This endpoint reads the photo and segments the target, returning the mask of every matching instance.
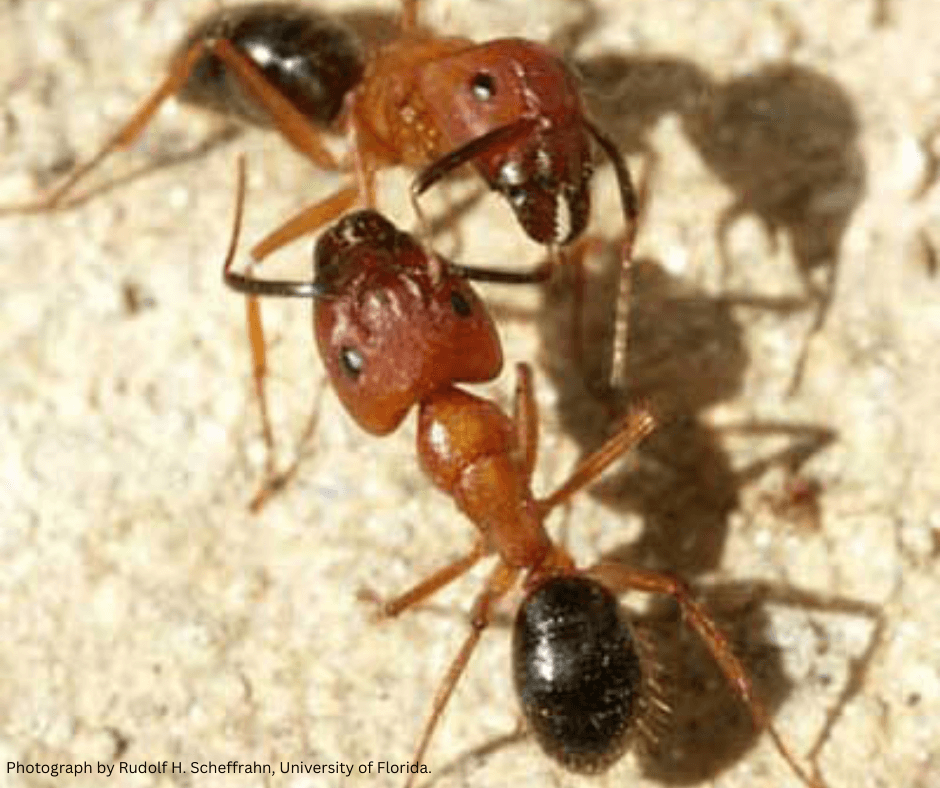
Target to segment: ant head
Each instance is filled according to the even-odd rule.
[[[349,213],[321,235],[314,249],[314,282],[326,291],[335,293],[340,297],[360,271],[351,261],[354,256],[372,251],[376,256],[384,255],[392,266],[398,263],[409,263],[415,252],[416,244],[412,237],[400,231],[388,220],[377,211],[363,210]]]
[[[644,668],[632,629],[614,595],[598,581],[582,575],[555,575],[536,585],[521,603],[513,628],[512,656],[514,681],[526,718],[542,750],[572,772],[597,773],[609,768],[629,746],[636,722],[644,707]]]
[[[378,436],[395,430],[412,407],[435,391],[453,383],[487,381],[498,375],[503,364],[499,336],[485,307],[466,280],[452,273],[441,261],[431,261],[419,243],[374,211],[359,211],[343,218],[320,238],[315,250],[315,280],[330,296],[315,300],[314,325],[319,350],[332,384],[345,408],[363,429]]]
[[[557,55],[543,45],[521,39],[501,39],[470,47],[430,63],[421,74],[422,94],[435,111],[450,147],[461,152],[448,157],[455,166],[471,160],[491,187],[505,195],[523,228],[533,240],[545,245],[563,245],[578,236],[586,226],[590,205],[589,183],[592,172],[591,146],[577,77]]]

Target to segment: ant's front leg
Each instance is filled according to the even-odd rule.
[[[531,367],[525,363],[519,363],[517,367],[517,385],[514,399],[513,420],[517,446],[517,457],[525,472],[526,482],[530,483],[537,455],[538,445],[538,409],[534,394],[532,372]]]
[[[244,156],[240,156],[237,163],[236,206],[230,243],[223,269],[223,282],[233,289],[246,295],[246,329],[252,354],[252,376],[262,424],[262,434],[266,450],[265,479],[249,504],[251,512],[258,512],[272,495],[284,488],[297,472],[300,462],[299,456],[285,471],[277,472],[275,463],[276,447],[268,407],[266,391],[267,364],[266,345],[258,297],[262,295],[289,297],[314,297],[317,293],[316,283],[261,280],[252,277],[250,263],[246,274],[232,272],[237,252],[246,194],[246,169]],[[326,384],[325,378],[321,384],[315,404],[298,445],[302,446],[314,431],[318,420],[320,399]]]

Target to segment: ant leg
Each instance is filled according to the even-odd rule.
[[[300,460],[296,459],[286,471],[278,473],[275,467],[275,441],[270,419],[265,386],[267,371],[266,347],[258,293],[263,291],[257,285],[275,285],[266,292],[278,295],[308,295],[312,287],[307,287],[307,283],[270,283],[251,278],[251,264],[245,275],[233,274],[231,268],[235,259],[241,228],[246,191],[246,168],[244,156],[239,156],[237,162],[236,206],[230,243],[223,268],[223,281],[235,290],[246,293],[246,326],[252,357],[252,376],[262,424],[262,434],[267,454],[265,462],[265,480],[248,505],[251,512],[257,513],[274,493],[283,488],[296,473]],[[314,431],[319,416],[319,405],[325,383],[324,379],[307,425],[301,435],[299,445],[303,444]]]
[[[197,48],[207,47],[234,73],[240,84],[269,114],[274,126],[294,148],[324,169],[331,170],[342,169],[336,159],[321,142],[321,136],[306,117],[279,91],[271,85],[257,66],[229,40],[223,38],[200,43]]]
[[[419,0],[403,0],[402,5],[400,28],[402,32],[415,30],[418,26],[418,4]]]
[[[165,101],[178,93],[185,84],[198,61],[209,51],[219,57],[256,101],[268,111],[274,125],[293,147],[325,169],[340,170],[340,165],[321,142],[319,133],[296,107],[266,80],[258,68],[227,39],[198,41],[172,62],[169,73],[163,81],[113,137],[109,139],[91,159],[78,167],[54,190],[41,200],[0,207],[0,214],[46,212],[62,207],[66,195],[87,175],[115,150],[130,145],[139,135]]]
[[[275,251],[302,236],[312,232],[332,220],[346,213],[360,200],[366,207],[375,207],[375,190],[374,183],[375,167],[364,159],[354,126],[353,131],[353,169],[356,174],[357,185],[343,187],[325,199],[303,209],[295,215],[291,217],[253,246],[250,253],[253,260],[259,262]],[[245,64],[246,69],[254,69],[250,62]],[[286,109],[297,114],[295,109],[288,105]],[[333,169],[340,169],[334,164]]]
[[[272,460],[267,463],[267,479],[249,503],[249,510],[253,513],[259,512],[271,497],[287,486],[297,473],[303,458],[302,450],[304,446],[315,432],[319,419],[322,398],[328,382],[327,378],[323,377],[320,381],[312,410],[296,444],[295,458],[286,470],[275,472]],[[267,428],[266,432],[270,433],[270,428],[267,422],[267,410],[262,386],[261,393],[256,392],[262,407],[262,417]],[[269,458],[273,458],[273,444],[269,449]]]
[[[355,173],[364,207],[372,209],[376,207],[375,178],[377,168],[376,161],[382,159],[381,153],[372,152],[368,150],[370,135],[361,133],[354,113],[351,122],[351,134],[352,168]]]
[[[323,200],[303,209],[267,235],[253,246],[250,252],[253,262],[260,262],[271,253],[304,235],[308,234],[350,210],[359,197],[357,187],[346,186]]]
[[[267,453],[265,475],[267,480],[249,505],[250,511],[257,512],[268,496],[261,497],[264,492],[273,488],[277,477],[274,467],[275,445],[267,404],[264,382],[267,373],[266,346],[261,318],[260,307],[256,296],[249,295],[246,299],[246,326],[252,357],[252,373],[256,399],[258,403],[262,424],[262,433]],[[235,258],[241,229],[246,193],[246,169],[245,158],[242,154],[237,160],[236,204],[230,243],[223,268],[223,281],[227,281]]]
[[[810,788],[821,788],[821,781],[817,774],[811,774],[800,765],[797,759],[771,722],[770,715],[756,694],[750,679],[743,665],[733,652],[726,638],[702,605],[694,600],[690,587],[681,579],[669,573],[645,570],[612,563],[601,563],[585,572],[615,593],[620,593],[631,590],[670,596],[677,602],[687,623],[703,640],[730,685],[747,706],[758,730],[767,731],[780,754],[800,781]]]
[[[537,455],[538,441],[538,407],[534,396],[531,367],[525,363],[519,363],[517,367],[517,383],[514,400],[513,419],[520,462],[525,470],[526,484],[530,483]]]
[[[569,500],[572,496],[599,477],[612,463],[636,445],[653,431],[656,426],[655,418],[646,407],[642,406],[629,412],[619,424],[617,430],[596,450],[579,462],[566,481],[546,498],[536,501],[543,516],[557,506]]]
[[[437,570],[406,592],[390,600],[383,601],[370,589],[361,589],[357,595],[361,601],[377,604],[379,608],[377,619],[383,619],[396,617],[409,608],[421,603],[464,574],[483,558],[492,552],[484,541],[480,539],[466,555]]]
[[[501,562],[490,575],[484,588],[475,601],[471,613],[470,620],[471,630],[450,666],[433,699],[432,706],[413,756],[413,760],[417,765],[421,763],[438,722],[484,631],[490,623],[493,607],[512,587],[520,570]],[[410,788],[414,781],[414,776],[409,776],[404,788]]]
[[[189,49],[172,64],[170,72],[163,81],[114,135],[106,141],[99,151],[86,162],[76,167],[62,183],[46,196],[38,200],[0,207],[0,215],[15,213],[27,214],[53,211],[64,206],[64,199],[82,179],[92,171],[116,149],[127,147],[137,138],[165,101],[177,93],[186,82],[196,62],[203,53],[201,45]]]

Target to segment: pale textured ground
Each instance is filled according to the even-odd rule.
[[[832,787],[940,785],[940,595],[936,578],[940,543],[940,368],[936,350],[940,334],[940,188],[933,180],[940,148],[940,6],[933,0],[746,2],[606,0],[574,50],[590,84],[606,93],[595,109],[641,173],[652,151],[658,161],[639,247],[638,277],[633,369],[637,388],[685,417],[650,444],[634,477],[623,471],[598,497],[581,496],[564,521],[571,549],[585,564],[603,552],[684,572],[721,615],[774,709],[775,722],[800,753],[815,749],[822,774]],[[257,760],[354,763],[407,760],[436,681],[456,647],[479,575],[459,585],[426,610],[379,628],[369,625],[355,589],[399,590],[470,543],[471,528],[423,478],[414,461],[412,428],[380,442],[360,434],[330,395],[298,480],[257,517],[245,511],[263,457],[248,379],[242,303],[218,283],[230,219],[235,151],[250,153],[249,238],[338,182],[303,165],[277,138],[253,132],[182,164],[157,170],[59,215],[0,219],[2,339],[0,451],[0,762]],[[0,202],[29,196],[94,147],[156,82],[166,53],[209,3],[157,0],[0,1]],[[652,607],[648,621],[671,676],[675,722],[657,751],[640,761],[629,757],[593,785],[795,786],[765,737],[758,739],[668,605]],[[504,626],[480,648],[435,740],[429,759],[438,786],[586,785],[556,768],[528,740],[498,741],[516,726]],[[537,484],[547,490],[602,433],[597,407],[558,345],[564,305],[494,289],[510,361],[535,359],[544,434]],[[298,434],[322,373],[309,334],[308,304],[271,303],[273,408],[285,447]],[[429,19],[447,32],[561,39],[586,9],[563,0],[449,4],[429,3]],[[795,260],[817,261],[825,243],[838,250],[838,282],[829,321],[813,341],[800,394],[784,396],[811,312],[733,306],[719,294],[786,296],[801,293]],[[820,522],[778,515],[769,502],[786,482],[779,464],[761,474],[761,462],[818,431],[761,436],[732,426],[773,423],[833,430],[837,437],[802,469],[822,486]],[[488,201],[439,242],[468,261],[537,257],[497,204]],[[110,177],[197,146],[211,126],[198,114],[168,112]],[[735,198],[782,226],[776,250],[752,212],[730,230],[731,270],[721,281],[715,225]],[[55,785],[261,785],[261,778],[169,775],[55,780]],[[619,230],[609,168],[598,177],[597,231],[610,238]],[[303,243],[283,254],[283,271],[306,272],[310,247]],[[264,785],[338,785],[339,777],[275,777]],[[2,771],[0,785],[50,786],[50,777],[15,777]],[[511,366],[491,390],[505,404],[514,381]],[[402,206],[402,179],[392,176],[385,204]],[[397,785],[400,779],[374,776],[358,784]],[[791,63],[783,89],[773,65]],[[705,110],[685,125],[679,112]],[[885,625],[873,644],[878,610]]]

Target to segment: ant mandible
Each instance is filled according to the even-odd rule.
[[[223,275],[228,286],[250,295],[313,298],[316,340],[330,379],[345,409],[366,431],[380,436],[396,430],[412,407],[417,407],[417,453],[423,471],[478,528],[478,538],[467,554],[443,567],[400,596],[380,604],[380,617],[391,618],[424,601],[490,555],[499,559],[470,610],[471,629],[438,688],[412,760],[419,771],[435,728],[500,600],[521,580],[525,594],[513,627],[513,675],[524,714],[541,748],[568,770],[593,774],[611,766],[638,736],[646,735],[663,706],[652,666],[615,596],[629,590],[672,596],[687,623],[699,634],[734,691],[747,705],[758,729],[767,730],[788,765],[805,785],[818,788],[819,782],[802,768],[773,725],[744,668],[714,622],[683,581],[670,574],[605,562],[581,571],[567,551],[552,541],[543,525],[548,514],[598,478],[616,460],[655,429],[655,419],[644,406],[631,412],[602,446],[578,463],[566,481],[547,497],[537,499],[530,488],[538,446],[538,414],[529,365],[519,363],[513,413],[507,416],[496,404],[457,387],[456,382],[491,379],[503,364],[499,341],[490,317],[460,268],[436,256],[373,210],[350,213],[322,234],[315,247],[313,281],[261,280],[233,272],[245,192],[244,167],[240,166],[236,218]]]

